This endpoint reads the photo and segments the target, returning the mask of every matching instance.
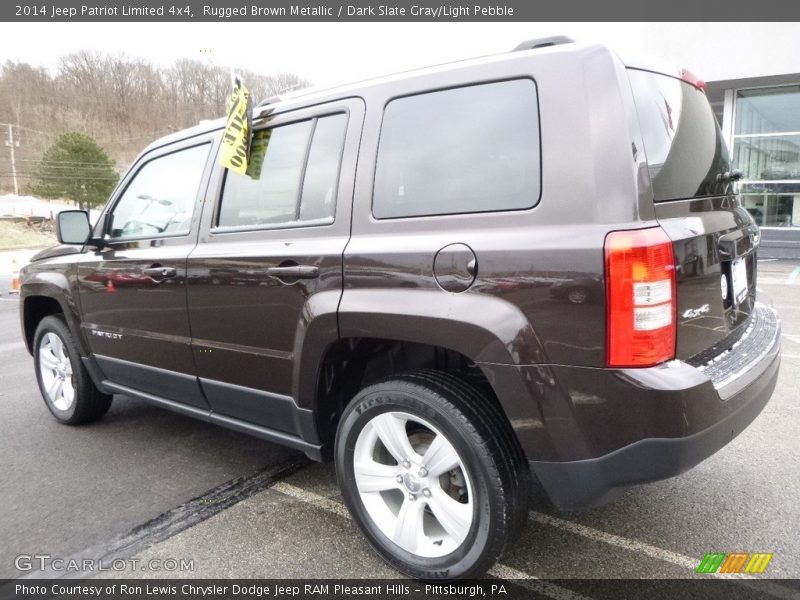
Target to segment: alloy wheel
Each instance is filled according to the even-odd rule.
[[[44,391],[50,403],[57,409],[61,411],[68,411],[75,401],[75,388],[72,365],[63,341],[57,334],[51,331],[45,334],[42,338],[39,345],[38,364]]]
[[[359,433],[354,450],[354,476],[360,498],[369,516],[384,535],[404,550],[417,556],[433,558],[447,555],[459,548],[468,536],[475,518],[472,487],[465,464],[453,445],[440,430],[423,418],[403,412],[384,412],[371,419]]]

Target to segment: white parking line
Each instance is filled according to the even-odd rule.
[[[351,517],[346,507],[342,504],[328,498],[285,482],[276,482],[270,489],[278,491],[283,494],[294,498],[345,518],[350,519]]]
[[[642,554],[689,569],[694,572],[699,564],[699,559],[684,555],[644,543],[612,534],[570,521],[535,511],[530,511],[529,516],[536,522],[556,527],[593,540],[620,547],[633,552]]]
[[[791,284],[800,276],[800,267],[796,267],[787,278],[786,283]]]
[[[530,518],[539,523],[559,528],[580,536],[642,554],[689,569],[694,573],[700,561],[700,557],[695,558],[645,543],[612,534],[577,523],[535,511],[529,511]],[[586,597],[570,590],[542,580],[537,577],[498,563],[487,574],[501,579],[518,580],[520,585],[556,600],[588,600]],[[278,482],[269,488],[347,519],[351,517],[345,506],[339,502],[285,482]],[[785,600],[798,600],[800,594],[793,590],[746,574],[722,574],[718,573],[709,576],[733,580],[744,587]]]
[[[615,535],[577,523],[535,511],[530,511],[529,516],[537,522],[559,528],[584,537],[645,555],[689,569],[694,573],[699,565],[700,557],[694,558],[642,542]],[[738,584],[772,596],[786,600],[798,600],[800,596],[798,592],[755,576],[746,574],[732,574],[714,573],[713,577],[733,580]]]
[[[783,337],[793,342],[800,344],[800,335],[788,334],[782,334],[782,338]]]
[[[8,351],[21,349],[25,348],[25,344],[20,341],[18,342],[11,342],[0,344],[0,353]]]
[[[493,568],[489,570],[488,574],[499,579],[514,580],[518,584],[530,590],[557,600],[592,600],[587,597],[557,585],[541,580],[534,576],[519,570],[497,563]],[[327,511],[350,520],[351,516],[345,506],[339,502],[285,482],[277,482],[270,489],[274,490],[308,504]]]

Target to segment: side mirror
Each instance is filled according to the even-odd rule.
[[[65,244],[75,244],[82,245],[86,243],[91,232],[88,214],[86,211],[78,210],[69,210],[58,213],[56,223],[56,233],[59,242]]]

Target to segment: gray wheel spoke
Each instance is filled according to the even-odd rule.
[[[396,480],[398,471],[396,466],[385,465],[370,460],[354,463],[354,474],[359,492],[364,493],[385,491],[391,489],[396,489],[400,486]]]
[[[398,417],[391,413],[384,413],[373,419],[370,423],[375,430],[379,438],[386,448],[397,462],[401,463],[405,460],[418,456],[410,444],[405,427],[406,421]]]
[[[424,507],[424,503],[413,501],[406,499],[401,506],[397,519],[394,532],[393,541],[402,548],[409,552],[415,553],[420,541],[424,536],[423,525]]]
[[[55,370],[59,363],[58,359],[49,348],[41,350],[39,355],[40,361],[44,367]]]
[[[55,355],[59,360],[63,360],[65,358],[63,344],[61,340],[57,335],[53,334],[48,334],[53,351]]]
[[[455,449],[443,435],[437,435],[423,457],[422,461],[432,476],[438,476],[457,467],[461,461]]]
[[[55,332],[49,331],[41,339],[39,343],[38,359],[37,366],[45,396],[49,403],[58,410],[65,411],[71,407],[76,398],[76,392],[73,380],[73,369],[69,358],[68,349],[61,338]]]
[[[59,378],[55,378],[50,386],[47,391],[51,399],[54,403],[59,402],[63,385],[63,381]]]
[[[431,497],[427,501],[435,517],[439,522],[445,531],[459,543],[463,542],[469,531],[472,520],[472,507],[468,504],[463,504],[448,496],[444,491],[440,489],[434,489]]]
[[[75,392],[74,388],[70,379],[67,379],[63,385],[62,391],[63,395],[63,399],[66,404],[66,408],[70,406],[74,400]]]

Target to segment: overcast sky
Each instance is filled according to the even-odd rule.
[[[433,64],[508,51],[524,39],[563,34],[581,41],[604,43],[623,55],[635,55],[643,51],[695,72],[708,81],[800,72],[800,24],[796,23],[362,23],[213,23],[0,23],[0,61],[7,59],[54,67],[61,56],[84,48],[148,59],[166,65],[181,57],[199,58],[226,67],[244,68],[265,74],[290,71],[324,87]]]
[[[640,51],[644,27],[640,24],[556,23],[180,23],[127,24],[123,23],[27,23],[10,25],[0,23],[0,60],[8,59],[53,67],[61,56],[82,49],[93,49],[145,58],[157,63],[167,64],[180,57],[201,58],[222,66],[235,66],[267,74],[280,71],[295,73],[319,85],[331,85],[418,67],[471,57],[508,51],[522,40],[564,33],[579,40],[605,42],[624,53]]]

